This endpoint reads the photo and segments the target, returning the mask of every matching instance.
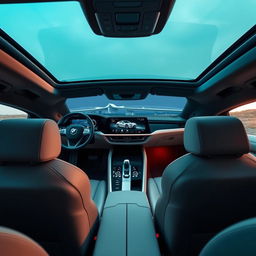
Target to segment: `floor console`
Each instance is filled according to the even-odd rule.
[[[143,149],[139,147],[115,147],[109,154],[109,162],[108,166],[109,178],[109,192],[116,191],[133,191],[131,190],[140,191],[145,191],[146,169],[146,155]]]
[[[111,192],[109,193],[105,204],[103,213],[93,256],[111,255],[112,256],[160,256],[159,246],[157,241],[151,212],[147,198],[145,193],[136,191],[120,191],[118,192]]]

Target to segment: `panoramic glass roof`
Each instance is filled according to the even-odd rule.
[[[174,8],[164,30],[160,34],[142,38],[108,38],[94,34],[87,23],[79,3],[74,1],[64,2],[17,4],[0,4],[0,28],[8,34],[41,63],[58,80],[64,82],[84,80],[113,79],[168,79],[191,80],[196,78],[220,55],[256,23],[256,0],[237,1],[231,0],[214,0],[210,1],[202,0],[176,0]]]

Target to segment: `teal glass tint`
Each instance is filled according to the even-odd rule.
[[[66,103],[70,110],[75,111],[79,111],[79,110],[95,108],[95,107],[102,108],[111,105],[127,108],[149,109],[171,110],[179,112],[183,110],[186,103],[187,99],[183,97],[167,96],[152,95],[148,95],[145,99],[137,100],[112,100],[108,99],[104,94],[100,96],[96,96],[76,98],[68,98]]]
[[[86,80],[113,79],[167,79],[192,80],[196,78],[219,56],[255,24],[256,18],[255,12],[256,8],[256,0],[239,1],[235,0],[176,0],[174,8],[164,29],[160,34],[142,38],[108,38],[94,34],[88,24],[79,3],[75,1],[65,2],[59,2],[16,4],[0,4],[0,28],[16,41],[50,72],[58,80],[64,82]]]

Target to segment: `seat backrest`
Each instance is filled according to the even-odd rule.
[[[18,256],[16,255],[23,256],[48,256],[48,255],[44,249],[38,244],[34,241],[28,237],[21,233],[8,228],[2,227],[0,227],[0,248],[1,256]]]
[[[78,168],[64,161],[57,159],[61,149],[61,144],[59,132],[57,124],[53,120],[35,119],[26,120],[19,119],[15,120],[4,120],[0,122],[0,204],[0,225],[7,226],[24,233],[37,241],[47,250],[50,255],[83,255],[87,239],[96,222],[98,214],[96,206],[91,199],[90,190],[90,183],[86,174]]]
[[[256,242],[255,244],[256,236],[256,218],[252,218],[240,222],[233,225],[227,228],[219,233],[208,242],[201,252],[199,256],[226,256],[230,255],[235,256],[239,256],[243,255],[250,256],[256,256]]]
[[[168,250],[175,255],[197,255],[208,240],[215,234],[226,227],[236,222],[256,215],[256,159],[253,155],[249,154],[249,145],[247,136],[244,128],[241,122],[237,119],[233,117],[197,117],[187,121],[184,134],[184,144],[186,149],[189,153],[173,162],[165,169],[162,179],[162,194],[159,199],[156,206],[155,215],[156,222],[165,240]]]

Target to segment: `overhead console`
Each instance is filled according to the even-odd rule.
[[[118,1],[114,0],[83,0],[81,2],[88,21],[94,33],[108,37],[136,37],[151,36],[149,35],[160,33],[166,23],[174,4],[174,0],[124,0]]]

